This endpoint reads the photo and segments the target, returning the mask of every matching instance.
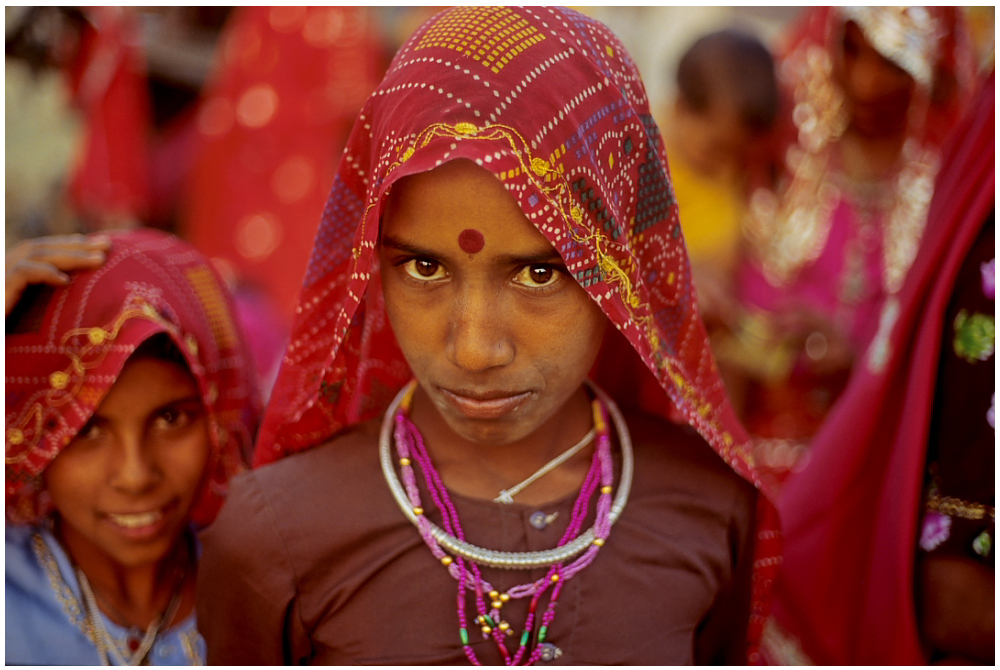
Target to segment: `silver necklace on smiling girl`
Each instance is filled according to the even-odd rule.
[[[76,572],[83,596],[87,620],[93,633],[93,637],[102,665],[127,665],[134,666],[143,664],[160,632],[174,617],[180,605],[182,589],[186,572],[182,573],[180,585],[175,591],[166,609],[151,622],[138,646],[134,652],[124,652],[105,625],[99,609],[93,589],[83,571],[77,568]]]
[[[35,532],[32,539],[32,548],[38,561],[44,570],[54,592],[69,620],[95,645],[101,664],[138,665],[143,663],[162,629],[170,624],[179,608],[186,570],[186,566],[180,571],[182,575],[171,601],[161,616],[159,624],[155,621],[144,633],[150,638],[148,644],[137,642],[136,651],[130,653],[123,651],[121,646],[110,633],[104,624],[95,594],[87,578],[75,564],[72,569],[80,586],[82,598],[78,598],[59,568],[56,558],[40,532]],[[201,665],[197,652],[189,640],[182,638],[181,642],[188,660],[193,665]],[[52,520],[49,519],[48,528],[52,532]],[[189,553],[194,549],[189,545]],[[132,644],[125,642],[130,649]],[[119,613],[119,618],[125,620]]]

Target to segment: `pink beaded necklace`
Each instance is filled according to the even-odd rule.
[[[419,466],[433,501],[441,512],[445,531],[464,542],[464,534],[454,505],[440,476],[434,467],[419,431],[408,417],[415,384],[404,396],[394,417],[394,440],[399,458],[400,470],[407,497],[417,520],[417,527],[426,544],[458,583],[457,606],[459,633],[464,653],[472,664],[481,665],[469,642],[465,590],[475,592],[477,615],[475,619],[485,637],[492,637],[507,665],[532,665],[540,658],[548,629],[555,615],[555,607],[564,583],[592,562],[610,532],[612,517],[613,463],[611,455],[607,413],[598,397],[591,401],[597,445],[592,463],[574,505],[568,526],[557,546],[561,547],[579,536],[591,501],[600,484],[593,543],[568,566],[559,561],[550,566],[545,576],[534,582],[516,586],[501,594],[484,579],[476,561],[458,556],[452,557],[443,549],[431,530],[431,523],[424,517],[413,462]],[[528,613],[517,649],[513,653],[507,648],[506,637],[515,634],[509,623],[501,619],[501,609],[508,600],[530,597]],[[551,589],[549,600],[540,618],[540,625],[535,629],[537,609],[542,597]],[[536,638],[533,650],[527,654],[533,631]]]

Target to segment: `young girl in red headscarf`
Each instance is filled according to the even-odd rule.
[[[192,530],[211,522],[221,504],[229,477],[242,469],[253,438],[259,406],[256,379],[224,285],[197,250],[171,236],[150,230],[110,235],[98,241],[77,237],[26,242],[7,257],[5,469],[6,499],[6,663],[31,665],[188,664],[204,662],[205,648],[194,621],[194,586],[199,548]]]
[[[254,455],[257,469],[237,479],[223,512],[207,533],[198,597],[199,621],[213,663],[530,664],[541,661],[600,664],[744,663],[754,657],[775,546],[768,501],[757,490],[746,437],[725,397],[698,314],[663,148],[638,72],[620,43],[604,26],[569,9],[451,8],[425,23],[402,48],[354,127],[322,220],[297,309],[297,320]],[[672,406],[688,425],[668,421]]]

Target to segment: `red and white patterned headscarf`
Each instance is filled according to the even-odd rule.
[[[523,213],[559,252],[571,273],[617,328],[609,331],[594,377],[616,401],[669,416],[672,405],[741,476],[757,483],[747,437],[728,401],[700,319],[662,142],[637,69],[620,42],[603,24],[571,10],[552,8],[457,7],[443,12],[422,25],[397,54],[383,82],[367,102],[351,134],[321,222],[300,297],[290,343],[270,401],[255,454],[255,466],[319,444],[349,426],[382,414],[394,395],[412,376],[386,318],[380,283],[377,250],[380,217],[388,190],[403,176],[428,171],[449,160],[468,159],[490,171],[515,198]],[[772,566],[777,535],[766,531],[757,556]]]
[[[225,285],[198,250],[172,236],[151,229],[114,234],[106,262],[97,269],[73,274],[72,284],[60,288],[31,286],[7,321],[5,391],[5,450],[6,520],[15,523],[35,523],[52,510],[41,474],[89,420],[115,382],[129,357],[143,342],[160,333],[166,334],[181,352],[196,382],[208,414],[212,454],[204,488],[192,514],[197,526],[210,522],[222,504],[230,477],[243,469],[253,438],[260,410],[259,390],[244,338],[236,320]]]

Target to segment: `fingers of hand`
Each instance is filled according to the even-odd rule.
[[[69,236],[55,236],[26,240],[13,247],[6,257],[6,274],[9,281],[13,272],[18,272],[18,266],[24,263],[47,264],[58,270],[68,271],[95,268],[104,262],[106,250],[110,247],[111,241],[105,236],[67,235]],[[37,272],[38,268],[33,268],[31,272]]]
[[[70,282],[70,277],[54,265],[49,263],[26,260],[18,263],[13,269],[8,268],[6,280],[7,292],[19,286],[21,291],[26,285],[37,283],[43,283],[60,286]]]
[[[14,268],[7,267],[5,286],[5,315],[9,315],[15,305],[28,285],[42,283],[58,286],[67,285],[70,280],[69,276],[50,264],[26,260],[15,264]]]

